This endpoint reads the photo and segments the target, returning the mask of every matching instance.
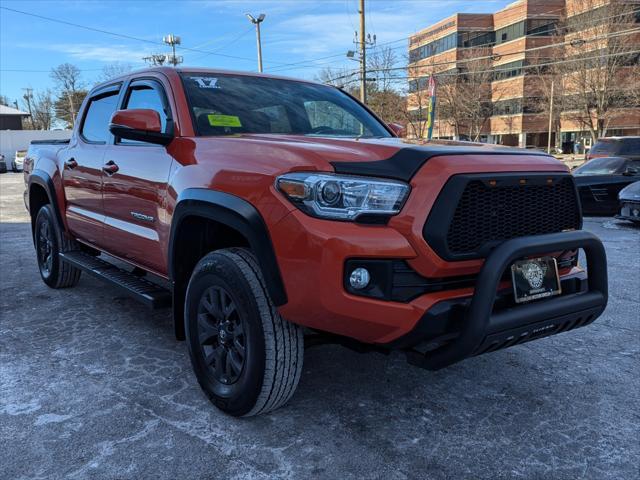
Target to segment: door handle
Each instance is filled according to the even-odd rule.
[[[76,162],[74,158],[71,158],[65,162],[65,166],[70,169],[74,169],[78,165],[77,160]]]
[[[111,160],[106,163],[102,169],[107,175],[112,175],[116,173],[119,169],[118,165],[113,161]]]

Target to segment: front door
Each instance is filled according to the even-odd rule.
[[[63,157],[63,180],[66,199],[66,216],[69,229],[76,238],[94,245],[102,244],[103,222],[104,218],[102,192],[102,179],[103,157],[111,136],[108,130],[109,121],[118,104],[120,85],[112,85],[93,93],[84,109],[82,118],[78,119],[79,127]]]
[[[105,219],[104,224],[105,250],[123,259],[135,259],[136,263],[142,267],[163,275],[167,273],[166,260],[163,245],[167,245],[169,228],[165,218],[165,201],[168,179],[173,159],[164,146],[138,141],[115,138],[114,144],[108,147],[103,160],[103,196]],[[131,82],[128,86],[122,101],[122,109],[152,109],[159,112],[164,132],[172,132],[173,126],[171,111],[164,88],[158,79],[139,79]]]

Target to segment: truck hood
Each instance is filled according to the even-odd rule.
[[[266,164],[274,162],[284,171],[305,170],[334,171],[338,173],[360,175],[367,175],[409,181],[426,162],[435,157],[444,156],[458,157],[463,156],[472,156],[477,164],[486,164],[489,170],[496,162],[496,156],[505,156],[505,160],[514,157],[530,157],[513,159],[520,164],[535,162],[538,171],[546,166],[551,171],[565,170],[564,166],[553,157],[543,152],[470,142],[438,141],[425,142],[398,138],[339,138],[296,135],[242,134],[231,137],[199,137],[195,140],[198,150],[204,151],[211,149],[211,153],[223,151],[233,152],[241,150],[245,158],[264,158]]]

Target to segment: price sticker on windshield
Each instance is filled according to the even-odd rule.
[[[242,127],[241,121],[238,116],[229,115],[213,114],[209,114],[207,117],[210,125],[216,127]]]

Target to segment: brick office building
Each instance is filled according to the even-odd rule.
[[[520,0],[493,14],[456,14],[416,33],[409,38],[409,110],[420,124],[429,76],[433,74],[442,83],[467,76],[475,59],[483,59],[478,76],[487,86],[472,93],[474,99],[486,106],[477,131],[480,140],[505,145],[547,147],[550,114],[547,102],[552,96],[549,91],[548,69],[555,69],[553,75],[557,75],[558,65],[577,67],[592,59],[623,58],[625,66],[618,71],[630,72],[617,83],[638,88],[640,81],[636,75],[640,56],[640,33],[610,34],[605,23],[624,18],[625,26],[615,25],[618,30],[640,30],[640,0],[624,0],[622,6],[613,4],[611,0]],[[569,74],[564,72],[560,80],[554,80],[557,120],[552,123],[552,142],[556,143],[556,131],[561,132],[557,144],[570,151],[575,143],[589,146],[592,137],[585,116],[578,111],[578,95],[586,89]],[[640,135],[640,105],[635,95],[620,101],[606,112],[607,135]],[[458,128],[439,97],[437,119],[434,129],[434,138],[468,138],[470,129]],[[619,40],[613,48],[614,39],[624,39],[627,54],[619,56]],[[413,128],[413,133],[423,137],[425,130]],[[440,96],[447,85],[440,87]]]

